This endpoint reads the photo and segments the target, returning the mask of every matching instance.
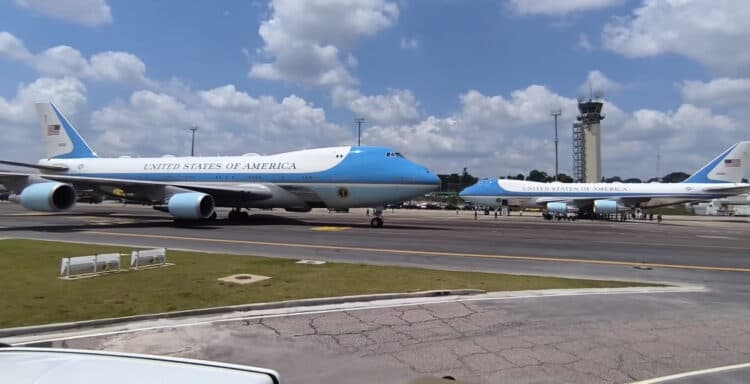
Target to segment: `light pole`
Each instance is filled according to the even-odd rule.
[[[190,128],[190,131],[192,131],[191,150],[190,156],[192,157],[194,156],[195,140],[195,134],[198,128],[197,126],[194,126]]]
[[[359,117],[355,119],[355,121],[358,127],[358,146],[361,146],[361,127],[365,120],[363,117]]]
[[[561,109],[557,109],[559,110],[552,111],[551,114],[554,118],[554,133],[555,155],[555,175],[554,177],[555,181],[559,181],[558,178],[559,173],[558,164],[559,166],[558,159],[558,118],[561,114]]]

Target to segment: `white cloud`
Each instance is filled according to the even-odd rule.
[[[515,11],[521,14],[559,15],[564,15],[572,13],[596,10],[611,7],[620,4],[624,0],[509,0],[509,6]]]
[[[148,85],[152,82],[146,76],[146,67],[142,60],[135,55],[127,52],[108,51],[92,55],[89,61],[86,75],[96,80],[143,85]]]
[[[604,119],[602,149],[605,160],[603,167],[608,175],[651,177],[661,176],[672,171],[693,172],[709,161],[729,145],[744,139],[744,135],[735,119],[730,116],[717,114],[707,108],[698,107],[691,104],[683,104],[673,111],[663,111],[643,109],[632,112],[619,124],[612,124]],[[656,175],[656,155],[657,149],[661,155],[661,175]]]
[[[612,138],[617,141],[640,140],[653,140],[661,142],[668,148],[675,149],[688,150],[702,144],[706,144],[707,136],[716,134],[731,135],[737,128],[737,124],[728,116],[714,114],[710,109],[698,107],[691,104],[683,104],[675,111],[669,111],[665,112],[656,110],[646,109],[637,110],[631,114],[619,130],[614,131]]]
[[[6,133],[3,137],[3,158],[25,161],[35,161],[43,156],[43,146],[41,142],[38,119],[34,109],[34,103],[51,101],[65,111],[66,116],[73,119],[86,104],[86,87],[78,79],[67,77],[58,79],[46,78],[40,78],[28,84],[20,84],[14,97],[10,99],[0,98],[0,123]]]
[[[619,90],[622,86],[621,84],[610,79],[599,70],[592,70],[588,72],[586,81],[579,85],[579,95],[587,97],[591,96],[590,93],[598,94],[599,93],[607,94]]]
[[[750,41],[750,8],[744,0],[716,0],[712,1],[692,0],[645,0],[642,6],[634,10],[631,16],[614,19],[605,26],[602,35],[603,44],[608,49],[631,58],[649,57],[664,54],[675,54],[685,56],[698,62],[719,73],[732,75],[741,74],[750,74],[750,51],[737,48],[748,46]]]
[[[48,76],[73,76],[95,80],[121,83],[136,86],[152,86],[156,83],[146,77],[146,67],[142,60],[133,54],[126,52],[109,51],[94,54],[88,60],[76,49],[70,46],[62,45],[49,48],[37,54],[30,53],[21,40],[7,32],[0,32],[0,55],[13,60],[21,61],[33,67],[43,75]]]
[[[49,17],[91,27],[112,23],[111,9],[105,0],[68,0],[64,1],[52,0],[16,0],[16,4],[22,7],[27,8],[45,15]]]
[[[279,101],[269,96],[254,97],[232,85],[224,86],[191,93],[180,97],[151,91],[135,91],[128,101],[115,103],[92,113],[92,125],[99,135],[94,141],[99,148],[99,152],[111,155],[131,154],[156,155],[167,153],[179,155],[189,150],[190,138],[188,128],[194,125],[199,126],[196,143],[196,152],[204,155],[229,154],[239,154],[248,152],[271,153],[316,146],[336,145],[346,141],[351,143],[352,134],[349,129],[328,122],[324,111],[294,94]]]
[[[410,38],[402,37],[400,43],[400,48],[403,50],[414,50],[418,48],[419,46],[419,40],[416,38]]]
[[[461,111],[446,117],[430,116],[421,121],[411,124],[377,125],[365,130],[363,141],[368,144],[381,143],[391,145],[428,165],[438,172],[456,171],[468,165],[471,172],[486,176],[498,176],[507,172],[525,172],[532,168],[552,163],[553,152],[541,150],[546,144],[550,149],[553,132],[551,110],[562,109],[561,133],[575,118],[576,100],[558,95],[541,85],[532,85],[511,93],[510,97],[485,95],[475,90],[469,91],[460,96]]]
[[[699,81],[683,81],[681,89],[682,95],[684,99],[690,102],[705,105],[729,105],[746,104],[750,103],[750,78],[717,78],[707,82]]]
[[[8,100],[0,97],[0,121],[15,123],[35,121],[34,102],[40,102],[51,101],[71,114],[75,114],[86,102],[86,88],[77,78],[65,77],[60,79],[40,78],[29,84],[20,84],[14,97]]]
[[[0,56],[5,56],[15,60],[27,60],[33,56],[26,48],[22,41],[6,31],[0,31]]]
[[[373,95],[369,96],[363,95],[359,91],[348,89],[338,88],[333,91],[334,102],[339,105],[344,105],[358,116],[365,118],[368,123],[383,124],[402,124],[414,122],[419,118],[419,102],[411,91],[407,90],[390,90],[386,95]]]
[[[270,62],[255,63],[249,72],[251,77],[273,80],[281,80],[299,84],[331,87],[338,86],[351,86],[356,82],[342,61],[341,55],[344,50],[351,49],[360,38],[373,35],[382,29],[390,27],[398,18],[399,12],[396,4],[385,0],[314,0],[301,2],[290,0],[273,0],[270,5],[272,15],[260,25],[259,33],[265,44],[261,52],[270,58]]]
[[[41,73],[45,75],[59,76],[64,75],[83,76],[88,66],[87,60],[82,56],[81,52],[69,46],[59,45],[48,49],[29,59],[28,63],[33,66]]]

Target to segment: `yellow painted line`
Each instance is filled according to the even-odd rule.
[[[311,230],[318,231],[325,231],[334,232],[343,231],[351,229],[351,227],[331,226],[319,226],[315,227],[312,227]]]
[[[521,256],[437,251],[428,251],[374,248],[307,244],[270,242],[243,240],[222,239],[195,237],[188,237],[165,235],[123,233],[100,231],[86,231],[85,233],[97,235],[146,238],[172,240],[195,241],[214,243],[239,244],[265,246],[346,251],[351,251],[415,255],[457,257],[533,261],[575,263],[622,266],[681,269],[692,270],[739,272],[750,272],[750,268],[744,268],[709,266],[653,263],[646,263],[619,261],[536,256]]]

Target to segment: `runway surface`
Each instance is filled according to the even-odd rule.
[[[750,226],[744,219],[668,218],[662,226],[652,222],[547,222],[536,216],[513,217],[475,216],[470,212],[387,211],[385,228],[372,229],[363,209],[348,214],[261,212],[242,224],[221,223],[198,227],[174,227],[168,216],[145,207],[80,206],[73,212],[60,215],[31,214],[14,205],[0,204],[0,236],[151,246],[270,256],[497,272],[539,274],[699,284],[707,286],[707,292],[573,296],[447,304],[423,304],[398,309],[382,308],[355,313],[346,311],[251,320],[78,339],[65,345],[160,353],[267,366],[278,370],[291,382],[305,381],[305,374],[315,373],[313,381],[348,382],[400,381],[423,375],[451,374],[470,382],[497,382],[502,378],[518,382],[624,382],[685,371],[750,361],[750,246],[747,242]]]

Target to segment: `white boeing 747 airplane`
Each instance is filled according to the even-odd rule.
[[[390,148],[367,146],[346,146],[310,149],[264,156],[256,155],[211,157],[99,158],[60,111],[51,103],[40,103],[35,106],[41,119],[41,132],[46,145],[47,157],[34,164],[6,161],[0,163],[37,169],[41,173],[0,172],[0,181],[11,193],[10,199],[31,210],[52,212],[70,209],[82,193],[99,194],[148,203],[182,221],[215,219],[215,207],[231,207],[230,218],[246,215],[242,208],[284,208],[290,211],[307,211],[316,207],[336,208],[375,207],[375,214],[371,221],[373,227],[383,226],[382,207],[387,203],[403,201],[429,192],[439,187],[439,179],[424,167],[406,159],[398,152]]]
[[[609,214],[627,211],[636,208],[651,208],[687,202],[701,201],[747,193],[750,189],[750,184],[741,182],[746,173],[750,142],[740,142],[733,145],[681,183],[546,183],[506,179],[489,180],[485,179],[459,193],[462,198],[475,204],[494,208],[504,206],[540,207],[552,214],[576,212],[583,213]]]

